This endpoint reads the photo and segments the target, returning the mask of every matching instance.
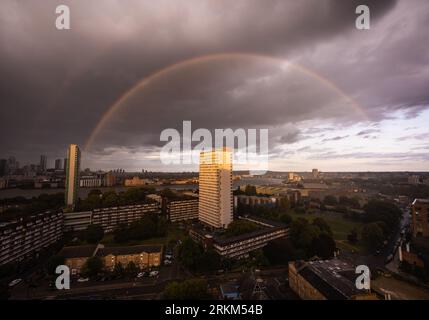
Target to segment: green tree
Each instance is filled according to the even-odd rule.
[[[338,204],[337,198],[335,196],[331,195],[326,195],[328,196],[325,196],[324,200],[324,204],[327,205],[333,206]]]
[[[226,236],[237,236],[243,234],[249,233],[259,229],[259,226],[252,222],[247,220],[234,220],[234,221],[230,223],[225,233]]]
[[[290,209],[291,205],[289,200],[288,197],[281,197],[279,203],[279,209],[282,211],[286,212]]]
[[[296,249],[290,240],[286,238],[280,238],[269,242],[263,249],[264,254],[267,258],[271,265],[280,264],[286,264],[290,261],[296,260],[297,254]]]
[[[377,223],[370,223],[368,224],[363,226],[361,233],[361,237],[366,247],[370,250],[375,251],[383,242],[384,238],[383,231]]]
[[[251,185],[246,185],[245,190],[245,195],[252,196],[257,195],[256,187]]]
[[[133,261],[132,261],[130,262],[129,262],[125,270],[126,273],[131,276],[135,276],[138,273],[139,269]]]
[[[321,233],[318,238],[314,238],[312,244],[313,254],[316,255],[322,259],[328,259],[333,257],[336,246],[334,239],[330,235],[325,233]]]
[[[201,300],[213,298],[208,291],[207,281],[199,279],[190,279],[182,282],[173,282],[166,285],[163,295],[163,299],[170,300]]]
[[[321,233],[324,233],[331,236],[332,238],[333,233],[329,225],[324,219],[320,217],[316,217],[312,222],[313,225],[318,227]]]
[[[356,229],[357,228],[353,228],[347,236],[347,240],[352,244],[354,244],[358,242],[358,233]]]
[[[115,191],[109,191],[103,194],[102,203],[103,207],[110,207],[117,206],[119,202],[119,198]]]
[[[292,223],[293,219],[292,218],[289,214],[285,213],[284,213],[282,214],[281,214],[279,218],[280,222],[281,222],[288,225]]]
[[[164,188],[166,189],[161,190],[160,194],[162,197],[171,198],[169,199],[177,197],[177,194],[169,188]]]
[[[121,262],[119,262],[115,264],[113,271],[114,275],[118,277],[122,277],[124,275],[125,271],[125,270]]]
[[[84,276],[88,276],[90,277],[95,276],[101,272],[102,272],[104,265],[103,260],[99,257],[95,256],[87,259],[85,263],[82,268],[82,272],[81,272]]]
[[[85,240],[89,243],[93,244],[97,243],[102,239],[104,235],[104,231],[102,227],[100,225],[90,224],[87,228],[84,233]]]
[[[394,230],[399,223],[402,212],[396,205],[390,202],[379,200],[370,200],[364,207],[365,214],[364,215],[364,221],[368,223],[374,222],[378,222],[380,221],[386,223],[386,231],[389,233]]]
[[[299,218],[292,222],[290,229],[290,236],[293,243],[295,247],[302,249],[306,252],[309,253],[314,238],[318,237],[320,233],[320,229],[316,226],[311,224],[304,218]]]
[[[197,259],[195,263],[195,267],[196,271],[203,272],[212,272],[219,269],[221,264],[221,258],[219,254],[212,249],[208,249],[197,257]]]
[[[180,262],[186,267],[190,269],[194,270],[196,266],[196,262],[202,254],[202,248],[197,244],[189,237],[185,238],[182,243],[179,247],[178,254]]]

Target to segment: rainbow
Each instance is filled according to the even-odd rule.
[[[214,61],[236,59],[279,63],[283,64],[287,63],[289,67],[294,69],[322,83],[328,88],[343,98],[353,107],[358,114],[362,115],[363,118],[367,119],[367,116],[363,108],[352,98],[347,95],[328,79],[300,65],[281,58],[259,54],[234,52],[232,53],[219,53],[195,57],[178,62],[158,70],[145,77],[120,96],[107,110],[102,116],[95,127],[92,131],[84,146],[84,150],[89,150],[99,134],[116,112],[120,109],[124,102],[135,93],[156,82],[156,80],[166,76],[170,73],[182,69],[195,65],[212,62]]]

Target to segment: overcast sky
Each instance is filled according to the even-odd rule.
[[[2,0],[0,12],[0,158],[14,156],[23,164],[37,162],[40,154],[47,154],[52,166],[54,158],[64,158],[67,144],[74,143],[84,146],[105,112],[127,91],[152,73],[191,58],[220,53],[246,53],[205,59],[171,69],[131,94],[103,126],[83,154],[83,166],[95,169],[159,170],[166,171],[196,170],[196,166],[165,166],[159,161],[160,133],[165,128],[181,128],[183,120],[191,120],[193,129],[202,128],[269,128],[270,170],[307,171],[314,167],[324,171],[384,171],[393,170],[416,171],[429,170],[429,0],[376,1],[312,0],[289,1],[271,0],[170,0],[36,1]],[[69,4],[71,12],[71,30],[58,31],[55,27],[55,7],[63,3]],[[367,4],[371,11],[371,30],[355,29],[355,9],[358,4]]]

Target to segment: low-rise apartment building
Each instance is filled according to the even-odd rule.
[[[135,264],[137,268],[142,269],[149,267],[155,267],[160,266],[162,260],[163,246],[161,245],[141,245],[131,246],[109,247],[100,244],[98,245],[76,246],[64,247],[58,254],[59,256],[64,257],[65,263],[70,269],[72,275],[76,275],[80,274],[84,265],[89,258],[96,256],[102,259],[106,271],[113,271],[116,265],[120,263],[125,268],[131,261]]]
[[[97,245],[89,245],[85,246],[74,246],[64,247],[57,255],[64,258],[64,262],[69,268],[72,275],[76,275],[80,273],[82,268],[86,262],[88,258],[94,256],[97,250]]]
[[[416,238],[418,237],[429,238],[429,199],[415,199],[412,204],[412,225],[411,225],[413,237]]]
[[[39,251],[52,245],[62,238],[63,232],[63,212],[46,212],[25,217],[12,221],[6,223],[0,224],[0,265],[19,261],[36,256]]]
[[[263,228],[261,228],[252,232],[232,237],[223,237],[209,232],[203,228],[196,226],[190,229],[190,236],[197,242],[201,243],[206,248],[211,247],[221,256],[232,258],[238,258],[247,256],[250,252],[261,248],[268,244],[270,241],[288,236],[289,228],[282,224],[255,217],[248,217],[243,218],[258,224]]]
[[[113,271],[115,265],[119,263],[125,267],[132,261],[138,268],[143,269],[149,267],[155,267],[160,266],[162,259],[162,245],[137,245],[135,246],[113,247],[102,247],[97,251],[97,255],[103,259],[105,268],[109,270]]]
[[[93,209],[91,223],[102,226],[105,232],[112,232],[115,228],[121,224],[129,224],[134,221],[141,219],[145,215],[154,213],[159,214],[161,213],[161,209],[159,204],[155,202],[150,202],[146,203],[133,205],[112,207],[107,208]]]
[[[169,220],[172,222],[182,221],[187,220],[198,219],[198,211],[199,201],[197,197],[185,196],[172,199],[163,198],[163,208]]]
[[[355,268],[349,264],[338,259],[331,259],[333,260],[313,261],[308,262],[302,261],[294,261],[289,263],[289,287],[304,300],[377,300],[376,294],[366,290],[357,290],[355,282],[356,277]]]
[[[78,212],[69,212],[64,214],[64,221],[65,231],[79,231],[84,230],[91,224],[101,225],[106,233],[113,231],[118,226],[121,224],[129,224],[134,221],[141,219],[144,215],[153,213],[160,214],[161,212],[161,205],[155,201],[150,201],[150,202],[134,205],[120,206],[96,209],[90,211]]]

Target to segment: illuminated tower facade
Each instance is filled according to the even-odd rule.
[[[233,219],[233,201],[232,178],[232,152],[226,148],[210,151],[200,153],[199,178],[199,211],[198,215],[200,221],[214,228],[227,228]]]
[[[74,208],[76,204],[78,191],[79,181],[80,161],[81,155],[79,147],[75,144],[70,144],[68,148],[67,156],[68,162],[67,160],[66,175],[66,187],[65,200],[65,204]]]

